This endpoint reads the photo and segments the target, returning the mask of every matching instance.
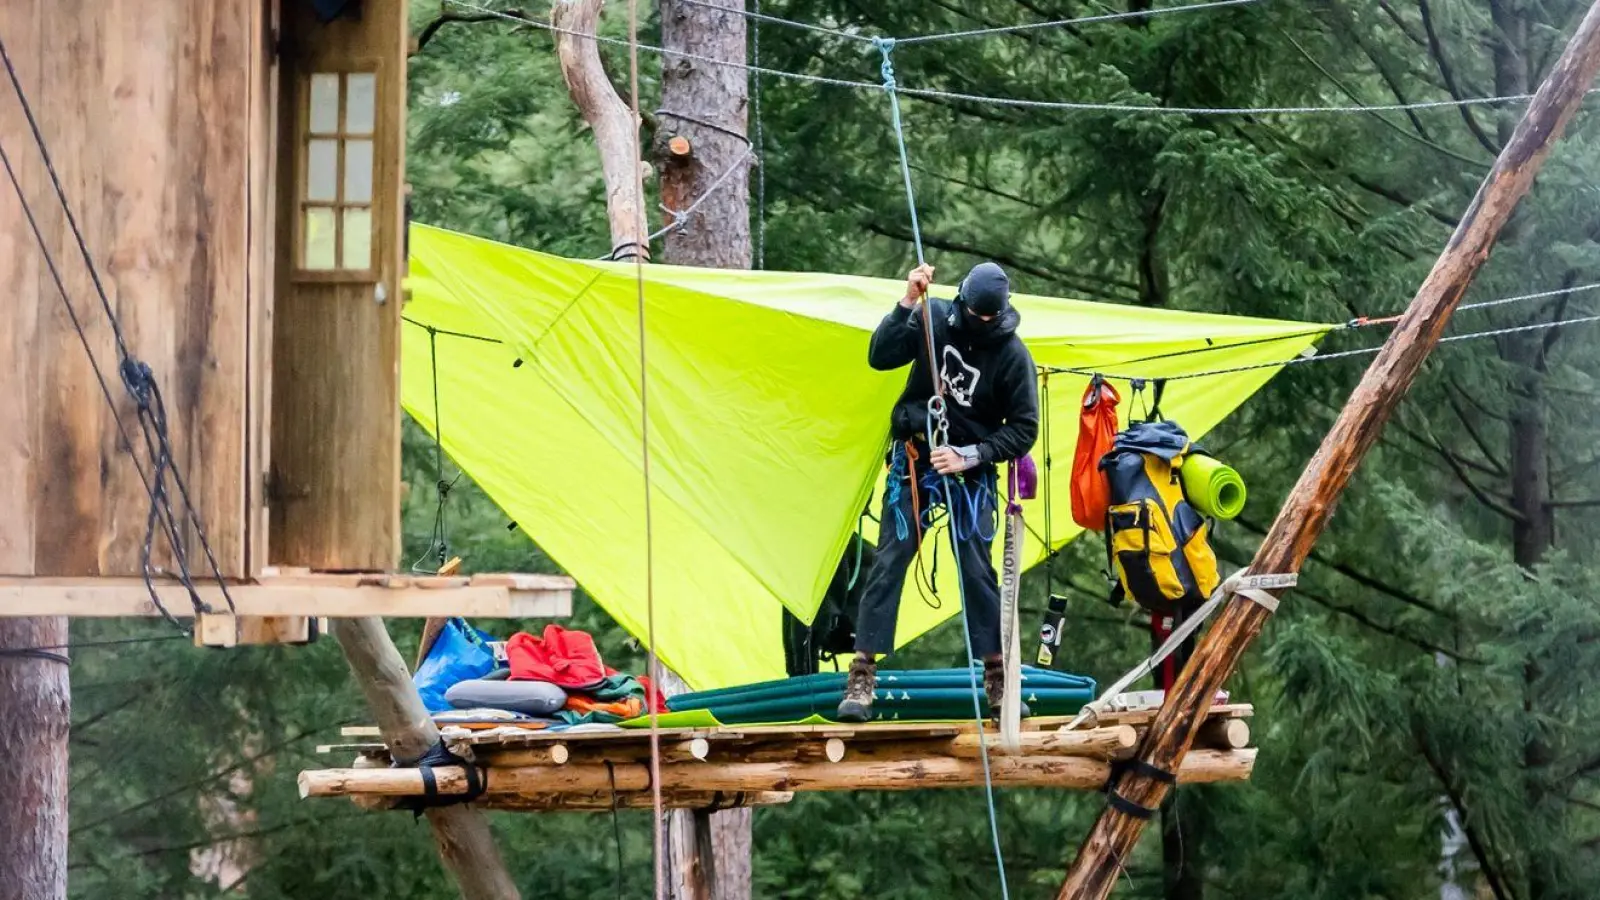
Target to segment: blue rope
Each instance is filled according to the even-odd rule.
[[[898,98],[897,85],[891,55],[896,43],[895,38],[874,38],[873,43],[883,56],[880,68],[884,86],[890,101],[891,117],[897,143],[901,170],[909,209],[911,229],[918,266],[925,264],[924,254],[909,165],[907,146]]]
[[[1002,900],[1009,900],[1009,891],[998,826],[998,820],[988,748],[979,696],[977,668],[974,664],[975,656],[967,613],[964,574],[962,569],[960,540],[957,534],[957,517],[953,509],[947,505],[950,521],[949,531],[961,607],[961,617],[976,730],[979,739],[991,836],[999,874]],[[939,408],[935,403],[936,394],[929,402],[929,409],[926,419],[927,435],[943,435],[947,426],[941,425],[936,429],[935,410]],[[953,496],[949,476],[944,474],[941,478],[945,497]],[[935,502],[930,498],[930,509]]]
[[[960,556],[959,517],[955,505],[947,502],[946,508],[950,522],[949,530],[956,569],[958,589],[961,602],[961,616],[975,720],[979,737],[991,836],[999,874],[1002,900],[1010,900],[998,826],[998,817],[986,738],[984,732],[976,669],[970,664],[974,657]],[[925,265],[925,260],[909,164],[907,145],[899,103],[892,54],[896,41],[892,38],[874,38],[873,43],[882,55],[880,71],[890,102],[891,115],[909,212],[912,235],[918,266]],[[945,432],[943,420],[935,429],[935,415],[943,419],[943,399],[931,352],[928,366],[935,383],[929,406],[926,423],[930,446],[936,448]],[[948,475],[942,481],[944,498],[955,497]],[[897,510],[897,532],[904,540],[900,518]],[[936,501],[930,495],[929,516]],[[933,338],[931,330],[927,337],[931,344]],[[914,468],[909,474],[915,478]]]
[[[976,537],[987,542],[993,540],[999,531],[994,515],[989,516],[989,527],[985,532],[982,512],[985,500],[992,500],[996,492],[987,479],[974,484],[957,482],[953,492],[948,485],[949,478],[931,470],[923,478],[922,485],[929,498],[929,508],[943,504],[949,513],[950,526],[958,539],[967,540]],[[931,529],[931,521],[924,517],[925,530]]]

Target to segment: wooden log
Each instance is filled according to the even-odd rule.
[[[987,732],[981,738],[976,732],[922,740],[860,741],[849,743],[845,757],[852,761],[908,759],[947,757],[969,760],[980,760],[985,744],[991,759],[1002,756],[1043,757],[1078,757],[1103,760],[1125,758],[1133,752],[1138,740],[1137,730],[1127,724],[1105,728],[1073,731],[1030,731],[1019,734],[1020,744],[1014,752],[1004,749],[997,733]]]
[[[983,781],[982,761],[948,756],[890,760],[846,760],[835,763],[686,763],[661,766],[661,789],[689,791],[803,791],[904,790],[981,785]],[[604,766],[573,765],[486,769],[484,797],[649,790],[649,767],[639,764]],[[996,786],[1094,789],[1104,784],[1109,774],[1109,762],[1084,757],[991,756],[991,775]],[[303,798],[371,794],[397,796],[420,796],[425,784],[418,769],[312,769],[299,774],[299,792]],[[1247,780],[1254,768],[1255,749],[1232,751],[1198,751],[1190,755],[1178,775],[1182,783],[1201,783]],[[464,767],[437,767],[433,773],[437,792],[447,796],[467,793],[468,777]]]
[[[487,797],[474,804],[485,809],[515,811],[610,811],[614,806],[618,809],[653,809],[653,797],[649,791],[612,793],[603,792]],[[792,792],[718,792],[673,790],[662,792],[662,803],[666,809],[715,810],[780,805],[790,802],[794,796]]]
[[[1331,517],[1340,494],[1409,387],[1494,244],[1600,70],[1600,2],[1591,7],[1538,91],[1434,266],[1290,494],[1248,568],[1259,574],[1297,573]],[[1140,758],[1160,771],[1180,768],[1213,699],[1269,616],[1268,608],[1236,594],[1222,611],[1164,703],[1141,749]],[[1108,806],[1090,830],[1059,892],[1058,900],[1097,900],[1108,896],[1122,869],[1120,861],[1130,858],[1147,821]],[[1130,772],[1114,788],[1123,799],[1146,809],[1159,808],[1169,786],[1146,775]]]
[[[403,660],[380,618],[336,620],[331,627],[360,685],[394,759],[408,763],[420,758],[439,743],[440,734],[422,703]],[[519,900],[520,894],[499,853],[483,813],[464,805],[429,809],[425,812],[443,863],[454,876],[465,900]],[[409,772],[420,782],[419,770],[351,769],[377,776],[390,771]]]
[[[1212,749],[1227,750],[1241,749],[1248,746],[1250,738],[1250,727],[1243,719],[1213,719],[1202,724],[1197,733],[1195,745]]]

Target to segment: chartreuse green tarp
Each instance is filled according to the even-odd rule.
[[[655,647],[665,663],[698,690],[784,677],[780,609],[811,619],[862,511],[881,488],[888,413],[907,373],[872,371],[865,362],[869,334],[903,291],[903,281],[828,274],[713,270],[651,264],[644,266],[650,493],[647,517],[642,442],[638,288],[634,264],[567,259],[417,224],[411,228],[409,301],[403,333],[403,405],[497,504],[623,626],[643,641],[653,598]],[[1330,325],[1159,310],[1017,294],[1022,334],[1038,364],[1148,377],[1287,359],[1309,349]],[[1198,439],[1278,371],[1266,368],[1169,383],[1161,409]],[[1052,537],[1059,546],[1078,535],[1069,511],[1071,462],[1085,377],[1053,374],[1049,380],[1053,498]],[[960,603],[946,546],[937,575],[941,604],[932,609],[908,582],[896,640],[903,645],[957,612]],[[1042,494],[1024,508],[1036,531],[1045,518]],[[1023,558],[1036,563],[1045,550],[1031,534]],[[1205,353],[1128,363],[1161,354],[1208,347]]]

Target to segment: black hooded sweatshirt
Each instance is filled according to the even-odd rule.
[[[961,301],[940,300],[926,298],[932,318],[936,350],[941,359],[949,424],[949,443],[953,446],[975,445],[984,465],[1013,460],[1028,454],[1037,437],[1039,417],[1034,362],[1016,331],[1021,316],[1008,302],[989,324],[970,318]],[[912,364],[906,385],[891,415],[891,434],[898,441],[926,432],[927,401],[934,387],[927,368],[927,348],[921,306],[908,309],[897,304],[878,326],[871,339],[867,361],[875,370],[888,371]]]

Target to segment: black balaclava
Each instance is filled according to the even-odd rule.
[[[1000,325],[1002,315],[1009,307],[1009,280],[1003,269],[993,262],[984,262],[973,267],[961,283],[957,301],[961,308],[962,327],[977,333],[990,333]],[[995,317],[987,322],[977,319],[980,314]]]

